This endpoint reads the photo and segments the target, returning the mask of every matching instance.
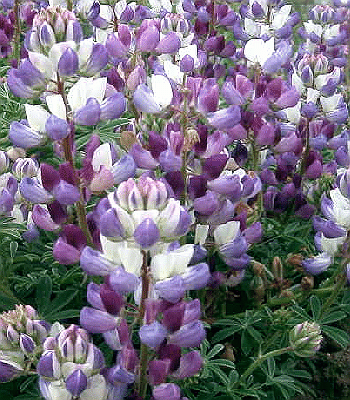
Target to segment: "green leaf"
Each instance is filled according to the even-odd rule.
[[[213,358],[224,349],[224,345],[220,344],[217,344],[207,353],[206,358],[209,359]]]
[[[267,364],[267,369],[269,376],[273,377],[275,374],[275,368],[276,366],[275,361],[273,357],[271,357],[266,360]]]
[[[38,310],[41,313],[45,314],[45,311],[47,311],[50,304],[50,300],[52,292],[52,281],[50,277],[48,276],[44,276],[39,279],[36,290],[36,299]]]
[[[310,319],[310,316],[304,311],[305,310],[296,304],[291,307],[292,311],[293,311],[298,315],[299,319],[300,322],[306,321]],[[292,324],[293,326],[294,324],[294,320]]]
[[[54,313],[60,310],[72,301],[72,299],[78,294],[77,290],[73,289],[68,289],[66,290],[58,293],[58,294],[52,302],[51,301],[50,308],[52,309],[52,313]],[[50,315],[52,314],[47,314]]]
[[[18,302],[14,297],[10,297],[5,295],[6,294],[1,293],[1,287],[0,289],[0,309],[3,310],[9,310],[13,309]]]
[[[11,241],[10,246],[10,254],[11,258],[14,258],[18,248],[18,243],[14,241]]]
[[[232,336],[241,329],[241,326],[239,325],[235,326],[230,326],[229,328],[223,329],[216,333],[213,337],[212,341],[215,343],[222,341],[222,340],[228,338],[226,337]]]
[[[253,347],[253,342],[252,344],[251,336],[246,332],[248,331],[244,331],[242,332],[241,341],[241,348],[244,354],[247,355],[250,353]]]
[[[321,315],[322,304],[320,300],[317,296],[311,296],[310,301],[310,305],[314,321],[318,322],[319,319]]]
[[[217,360],[212,360],[210,361],[210,365],[215,365],[222,368],[226,368],[235,369],[235,365],[234,362],[226,359],[215,359]]]
[[[331,338],[341,346],[345,349],[350,343],[350,339],[348,333],[338,328],[325,325],[327,326],[322,326],[322,330],[325,334]]]
[[[50,320],[54,321],[58,320],[74,318],[78,318],[80,315],[80,310],[64,310],[56,313],[50,314]]]
[[[250,326],[247,327],[247,332],[253,337],[256,342],[260,343],[262,342],[262,338],[261,334],[257,330]]]
[[[341,311],[333,311],[335,312],[331,312],[325,315],[320,321],[321,324],[328,324],[333,323],[342,319],[347,318],[347,314],[345,312]]]

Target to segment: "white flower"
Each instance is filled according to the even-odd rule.
[[[278,10],[274,10],[273,13],[273,21],[272,19],[271,27],[275,30],[279,29],[280,28],[285,25],[289,17],[289,15],[291,11],[292,6],[290,5],[284,5]]]
[[[333,221],[339,225],[347,229],[350,229],[350,200],[343,196],[338,188],[335,189],[330,191],[330,196],[333,203],[332,216]]]
[[[151,272],[153,277],[155,281],[163,280],[176,275],[180,275],[186,272],[188,264],[193,256],[194,248],[192,244],[187,244],[174,251],[161,253],[154,256],[151,261]]]
[[[214,231],[214,237],[215,243],[219,246],[223,244],[225,244],[233,240],[240,232],[240,222],[238,221],[230,221],[225,224],[222,224],[217,227]]]
[[[246,44],[244,50],[244,55],[250,62],[254,63],[258,63],[261,65],[263,65],[269,57],[273,54],[274,50],[274,38],[271,38],[265,42],[261,39],[250,39]]]
[[[73,85],[69,92],[67,96],[68,103],[72,111],[76,111],[81,107],[86,105],[87,100],[90,98],[95,98],[101,104],[105,95],[107,82],[107,78],[99,78],[98,79],[81,77],[78,82]],[[66,108],[62,96],[57,94],[46,96],[47,105],[51,113],[60,118],[66,120]]]

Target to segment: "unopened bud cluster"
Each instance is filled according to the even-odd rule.
[[[290,333],[289,337],[291,345],[296,355],[302,357],[311,357],[320,349],[322,340],[321,329],[319,325],[315,323],[309,322],[304,322],[296,325]]]

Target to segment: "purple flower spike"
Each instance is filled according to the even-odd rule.
[[[20,368],[15,368],[17,367],[5,361],[0,361],[0,383],[3,383],[8,382],[17,377],[23,372]]]
[[[160,238],[160,234],[159,230],[157,226],[154,222],[152,218],[146,218],[142,223],[138,225],[134,232],[134,238],[137,243],[143,248],[148,248],[155,244],[159,239]]]
[[[14,145],[25,149],[33,147],[40,145],[44,137],[38,133],[30,128],[26,125],[20,122],[16,121],[11,123],[9,133],[9,138]]]
[[[224,258],[225,263],[229,266],[234,270],[239,271],[246,268],[249,264],[251,260],[251,256],[250,258],[247,254],[243,254],[241,257],[237,258]]]
[[[29,335],[25,334],[21,334],[20,337],[19,341],[20,345],[21,348],[24,353],[33,353],[33,352],[35,348],[35,343],[34,341]]]
[[[68,77],[72,76],[77,72],[79,65],[79,61],[78,56],[76,52],[70,48],[67,48],[62,55],[59,60],[58,65],[58,71],[61,76]]]
[[[92,333],[102,333],[113,330],[117,327],[117,319],[108,313],[100,310],[96,310],[90,307],[83,307],[80,313],[80,324],[83,328]]]
[[[153,93],[148,86],[144,84],[139,84],[141,85],[138,85],[135,91],[133,96],[133,100],[134,104],[138,111],[142,112],[153,113],[158,113],[162,110],[161,109],[158,103],[155,101]]]
[[[82,392],[87,388],[87,385],[88,381],[86,376],[81,370],[77,369],[71,374],[66,378],[66,387],[69,392],[75,397],[79,397]]]
[[[133,157],[128,154],[126,154],[117,162],[112,166],[112,171],[115,185],[118,185],[122,182],[134,176],[136,169],[136,165]]]
[[[119,365],[116,365],[108,370],[108,379],[110,382],[121,383],[119,382],[130,384],[134,382],[135,381],[135,377],[133,373],[129,372],[124,368]]]
[[[54,350],[48,350],[43,353],[43,354],[40,358],[40,359],[37,366],[37,371],[39,375],[48,378],[59,378],[60,374],[60,364]]]
[[[162,344],[168,333],[168,332],[165,326],[161,324],[157,321],[152,322],[154,323],[148,325],[144,325],[140,328],[139,333],[140,338],[141,342],[152,348],[156,348],[160,345]]]
[[[182,326],[178,331],[177,331],[172,334],[169,338],[168,343],[177,345],[181,347],[195,347],[199,346],[204,339],[206,335],[205,330],[201,321],[195,321]]]
[[[186,290],[183,279],[179,276],[175,276],[156,283],[154,286],[156,293],[162,298],[174,304],[178,302],[184,295]]]
[[[86,68],[86,72],[88,76],[94,76],[106,66],[108,62],[108,54],[105,46],[99,43],[95,43],[93,46],[92,52],[87,64]]]
[[[163,170],[166,172],[178,171],[181,170],[182,162],[182,158],[179,156],[174,154],[174,152],[170,149],[165,150],[167,151],[162,151],[159,156],[159,162]]]
[[[168,377],[170,367],[170,363],[171,363],[169,359],[159,360],[155,359],[151,361],[150,360],[148,369],[149,375],[149,380],[152,385],[158,385],[165,382],[167,375]]]
[[[181,46],[181,42],[179,36],[174,32],[169,32],[162,38],[155,49],[158,53],[167,54],[173,54],[177,52]]]
[[[132,148],[130,152],[134,159],[136,166],[140,168],[153,170],[154,169],[158,166],[158,162],[153,158],[150,152],[142,148],[142,146],[138,144],[135,144]]]
[[[246,229],[245,229],[243,233],[246,240],[249,244],[257,243],[261,240],[263,232],[262,231],[262,226],[260,222],[256,222],[251,225]]]
[[[233,106],[214,112],[208,115],[208,122],[217,129],[222,130],[227,130],[232,128],[236,125],[241,121],[241,114],[239,106]]]
[[[296,89],[293,86],[293,88],[284,92],[278,99],[275,104],[279,107],[282,108],[294,107],[298,102],[300,98],[300,96]]]
[[[53,198],[50,193],[46,191],[42,185],[36,179],[32,178],[25,178],[20,181],[19,189],[21,194],[26,200],[31,202],[35,204],[44,203],[50,202]]]
[[[149,52],[153,51],[156,47],[159,41],[160,37],[160,33],[157,27],[152,20],[144,20],[147,21],[151,21],[141,33],[137,41],[136,46],[137,44],[137,49],[142,52]],[[144,24],[142,24],[140,28],[140,30],[142,29]]]
[[[119,267],[114,270],[109,276],[108,280],[108,284],[112,287],[112,289],[123,294],[125,294],[136,290],[140,282],[140,281],[134,274],[126,272],[123,268]]]
[[[123,44],[115,33],[112,33],[108,35],[106,43],[106,48],[109,55],[113,58],[118,59],[122,59],[126,57],[128,51],[128,47]]]
[[[80,265],[83,270],[89,275],[102,276],[106,276],[115,269],[115,265],[113,264],[103,257],[102,253],[91,248],[86,246],[81,253],[80,260]]]
[[[67,137],[69,133],[69,129],[68,125],[66,121],[53,115],[51,115],[47,120],[46,122],[45,129],[48,137],[54,140],[60,140]]]
[[[186,55],[181,59],[180,64],[180,68],[181,72],[187,73],[192,72],[192,71],[194,68],[194,60],[190,55]]]
[[[203,363],[203,360],[198,351],[191,351],[191,352],[184,354],[180,359],[180,365],[178,369],[172,376],[178,379],[182,379],[193,376],[199,372],[202,367]]]
[[[88,126],[95,125],[99,122],[100,118],[101,111],[100,109],[100,105],[96,99],[94,98],[89,98],[87,101],[86,105],[82,107],[75,112],[74,119],[75,123],[82,125]]]
[[[53,194],[56,199],[60,204],[64,205],[68,205],[73,204],[78,201],[80,197],[80,193],[78,188],[75,186],[63,180],[61,180],[58,185],[55,186],[53,190]]]
[[[186,289],[187,290],[198,290],[205,287],[209,281],[211,276],[208,265],[205,263],[202,263],[189,267],[188,266],[186,273],[182,275]]]
[[[232,241],[221,246],[220,247],[220,252],[224,258],[237,258],[241,257],[241,255],[247,251],[248,247],[246,240],[243,236],[238,236]]]
[[[100,117],[101,121],[105,121],[111,119],[116,119],[118,118],[125,112],[126,108],[126,100],[123,94],[121,93],[117,93],[113,95],[112,95],[102,102],[100,109],[101,115],[100,113]]]
[[[100,232],[103,236],[110,237],[123,237],[124,235],[124,230],[122,225],[115,210],[115,209],[110,208],[112,209],[107,210],[101,217],[100,220]]]
[[[312,258],[305,259],[303,260],[302,265],[305,271],[310,274],[314,276],[316,276],[327,270],[328,266],[332,265],[332,257],[330,256],[326,253],[322,253],[317,256]]]
[[[153,396],[155,400],[181,400],[181,393],[180,388],[176,384],[170,383],[163,383],[153,389]]]
[[[73,264],[79,261],[80,257],[80,253],[82,249],[86,246],[86,238],[81,229],[74,225],[66,225],[60,234],[59,239],[55,243],[53,247],[53,254],[54,258],[62,264]]]

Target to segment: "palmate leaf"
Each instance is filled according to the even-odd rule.
[[[341,329],[331,326],[326,325],[322,326],[322,328],[323,333],[324,333],[332,339],[342,347],[345,348],[350,344],[350,339],[349,334],[345,331]]]
[[[322,304],[320,300],[317,296],[311,296],[310,301],[311,313],[312,311],[313,320],[316,322],[318,322],[320,317],[321,317]]]

